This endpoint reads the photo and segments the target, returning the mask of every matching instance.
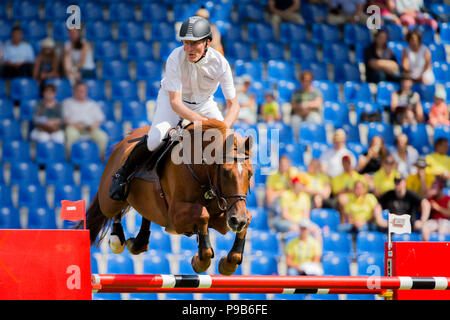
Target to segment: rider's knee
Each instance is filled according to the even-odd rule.
[[[147,140],[147,149],[148,147],[149,151],[153,151],[159,146],[162,141],[159,137],[160,136],[150,135],[149,133]]]

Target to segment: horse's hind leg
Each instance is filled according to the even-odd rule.
[[[130,253],[134,255],[137,255],[148,250],[149,246],[150,230],[151,223],[148,219],[142,218],[142,221],[140,229],[138,234],[136,238],[132,237],[127,240],[126,243],[127,248]]]
[[[114,221],[112,227],[108,244],[110,248],[113,253],[118,254],[122,253],[125,247],[125,237],[123,228],[121,224],[121,216],[119,215],[114,218]]]
[[[232,275],[236,271],[238,266],[242,263],[244,249],[246,233],[247,232],[248,224],[243,230],[243,231],[237,234],[236,235],[235,240],[233,246],[228,255],[221,258],[218,265],[218,270],[220,274],[225,275]]]

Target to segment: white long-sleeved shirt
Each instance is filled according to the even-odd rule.
[[[173,50],[167,59],[164,76],[161,82],[162,89],[173,92],[181,92],[183,101],[193,102],[200,104],[206,101],[213,96],[220,84],[225,99],[233,99],[236,95],[236,90],[233,81],[231,69],[227,60],[217,51],[209,46],[205,57],[196,63],[190,62],[187,58],[183,47],[181,46]]]

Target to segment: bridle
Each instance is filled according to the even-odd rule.
[[[213,185],[209,170],[206,170],[208,182],[204,184],[195,172],[191,164],[185,164],[192,176],[200,185],[200,189],[206,190],[204,194],[204,198],[206,201],[208,206],[213,199],[217,199],[217,204],[220,212],[227,212],[239,201],[245,201],[246,203],[247,195],[245,194],[223,194],[221,186],[221,164],[217,164],[216,175],[217,177],[216,182],[216,186]],[[225,161],[230,159],[234,161],[245,160],[249,158],[248,154],[243,156],[225,156]],[[235,198],[235,200],[229,205],[227,199],[230,199]],[[248,192],[250,192],[250,188],[249,186]],[[202,158],[202,160],[202,165],[204,162]]]

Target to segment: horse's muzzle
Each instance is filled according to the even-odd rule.
[[[227,224],[229,229],[233,232],[238,233],[242,232],[242,231],[247,224],[249,219],[246,217],[230,216],[232,217],[227,218]]]

